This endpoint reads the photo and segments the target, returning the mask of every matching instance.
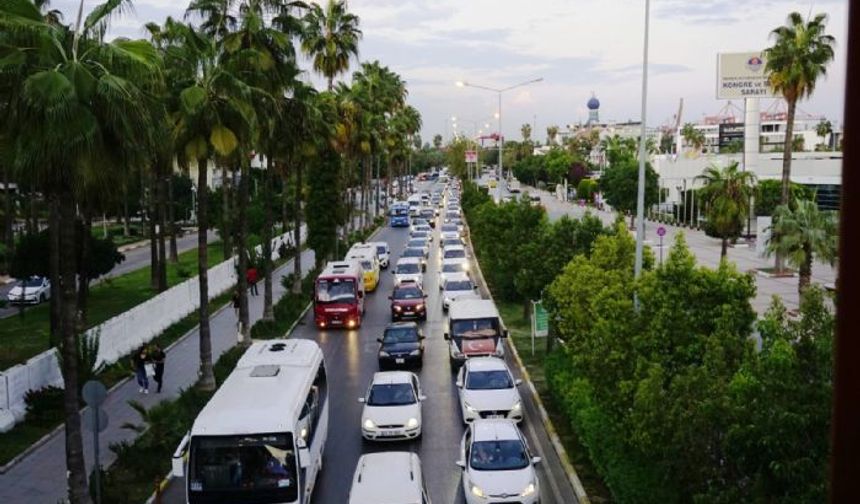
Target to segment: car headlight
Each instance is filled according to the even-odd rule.
[[[468,263],[464,263],[463,266],[464,271],[468,271],[470,268],[469,264]]]
[[[531,495],[535,493],[536,488],[534,484],[535,483],[529,483],[525,488],[520,495],[522,497],[526,497]]]
[[[425,305],[423,304],[419,304],[414,308],[418,311],[420,311],[424,309]]]
[[[373,430],[377,429],[375,423],[369,418],[365,420],[363,425],[366,430]]]
[[[521,410],[522,406],[522,405],[521,401],[518,401],[513,405],[512,410],[513,411],[517,412]]]
[[[409,355],[412,356],[418,356],[421,354],[421,350],[420,349],[416,349],[416,350],[411,351]]]
[[[482,498],[486,497],[486,496],[482,489],[476,485],[472,484],[470,485],[472,494],[477,497]]]
[[[379,354],[380,357],[390,357],[390,355],[389,353],[384,351],[380,351]]]
[[[406,424],[407,429],[413,429],[418,427],[419,426],[419,422],[417,418],[409,418],[409,419]]]
[[[477,414],[478,412],[478,410],[470,405],[468,402],[464,402],[465,409],[469,412],[472,413]]]
[[[402,307],[398,305],[395,305],[394,308],[394,310],[398,312],[402,310]]]

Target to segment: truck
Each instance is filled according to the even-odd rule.
[[[498,311],[492,300],[484,299],[457,299],[450,304],[447,325],[443,336],[449,347],[449,358],[454,369],[471,357],[487,356],[504,357],[504,339],[508,337],[508,331],[504,326]]]
[[[315,279],[313,301],[315,324],[321,329],[344,327],[348,329],[355,329],[360,328],[364,311],[365,293],[365,286],[363,269],[358,263],[351,261],[328,262],[323,272]]]

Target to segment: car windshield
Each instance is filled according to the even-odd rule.
[[[453,258],[465,258],[465,251],[462,249],[446,249],[444,253],[444,258],[448,259]]]
[[[410,247],[403,251],[402,257],[424,257],[424,252],[422,248]]]
[[[425,247],[427,243],[426,240],[422,239],[413,239],[415,240],[410,240],[407,244],[408,249],[409,248],[421,248]]]
[[[442,226],[441,231],[444,232],[458,232],[458,229],[457,225],[453,224],[446,224]]]
[[[446,264],[443,264],[442,269],[442,273],[450,273],[461,272],[465,271],[462,263],[450,263]]]
[[[468,373],[466,383],[466,388],[472,390],[486,390],[509,389],[513,387],[513,383],[508,372],[504,370],[493,370],[489,371],[477,371]]]
[[[372,262],[368,260],[363,260],[362,259],[361,264],[365,271],[370,271],[372,268]]]
[[[354,280],[348,279],[334,279],[330,280],[322,279],[317,281],[317,301],[321,303],[351,303],[355,301],[356,291]]]
[[[44,281],[40,278],[31,278],[22,282],[22,286],[30,288],[41,287],[43,282]]]
[[[396,384],[378,384],[372,386],[367,401],[367,405],[372,406],[401,406],[416,403],[417,400],[411,385],[407,383],[398,383]]]
[[[473,287],[471,282],[467,280],[463,280],[461,281],[450,281],[445,284],[445,291],[472,291]]]
[[[188,489],[191,495],[210,493],[219,494],[228,500],[231,491],[278,491],[278,501],[294,501],[298,494],[298,482],[293,437],[289,434],[239,436],[196,437],[192,439],[189,467],[189,478]]]
[[[413,263],[402,263],[397,265],[396,273],[401,274],[412,274],[420,272],[420,265]]]
[[[418,332],[416,327],[398,327],[396,328],[392,328],[386,329],[383,338],[383,343],[389,344],[406,343],[413,343],[418,341]]]
[[[451,333],[454,338],[487,338],[499,336],[499,322],[497,318],[481,318],[479,319],[463,319],[451,321]]]
[[[470,464],[473,469],[483,471],[499,471],[523,469],[529,465],[530,461],[524,446],[522,442],[518,440],[493,440],[491,441],[481,441],[473,443],[471,447],[470,460]]]
[[[443,247],[448,246],[457,246],[462,245],[462,242],[458,239],[452,238],[447,239],[443,240],[442,245]]]
[[[377,246],[377,254],[380,255],[385,255],[387,252],[386,247],[384,246]]]
[[[416,286],[402,286],[395,289],[393,293],[393,298],[397,300],[403,300],[418,299],[423,298],[423,294],[421,290]]]
[[[408,212],[408,209],[400,207],[395,207],[391,209],[391,215],[394,216],[406,216]]]
[[[412,234],[412,238],[426,238],[429,234],[425,231],[414,231]]]

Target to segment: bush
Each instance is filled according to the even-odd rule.
[[[63,404],[64,394],[64,390],[58,387],[51,386],[36,390],[30,390],[25,394],[26,412],[26,422],[36,425],[55,425],[63,421],[64,415],[64,408]]]
[[[594,195],[597,191],[598,185],[597,181],[591,179],[587,179],[583,178],[579,183],[577,187],[577,198],[582,199],[589,203],[594,201]]]

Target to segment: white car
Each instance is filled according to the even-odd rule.
[[[422,269],[422,273],[426,271],[429,253],[427,248],[418,247],[414,247],[408,246],[401,254],[401,259],[410,258],[418,258],[420,261]]]
[[[469,263],[466,259],[460,258],[443,260],[438,272],[438,281],[439,289],[442,290],[447,279],[460,274],[469,272]]]
[[[358,399],[364,405],[361,417],[361,434],[366,440],[381,441],[392,441],[416,439],[422,434],[422,403],[426,398],[422,393],[418,378],[414,373],[405,371],[385,371],[374,373],[365,396]]]
[[[445,283],[442,287],[442,292],[443,301],[442,305],[443,311],[447,311],[451,304],[455,300],[471,298],[472,299],[481,299],[480,295],[478,292],[478,286],[474,284],[466,273],[460,273],[455,275],[451,275],[445,279]]]
[[[377,255],[380,265],[380,267],[384,269],[388,268],[390,260],[390,250],[389,246],[387,242],[367,242],[367,245],[370,245],[376,248]]]
[[[9,303],[15,305],[31,304],[36,305],[46,301],[51,297],[51,282],[45,277],[33,276],[20,282],[12,288],[7,296]]]
[[[523,380],[515,380],[504,360],[496,357],[475,357],[466,361],[459,371],[457,376],[456,385],[459,390],[459,398],[463,421],[468,424],[483,418],[505,418],[513,420],[519,423],[523,418],[523,406],[517,387]]]
[[[395,284],[396,285],[406,282],[414,282],[422,286],[423,284],[422,259],[418,257],[405,257],[398,260],[393,271]]]
[[[430,242],[433,238],[433,228],[426,224],[422,224],[413,227],[410,231],[410,238],[419,237],[427,237]]]
[[[443,262],[448,259],[467,259],[465,247],[461,245],[462,246],[453,246],[447,247],[441,252],[440,257]]]
[[[430,244],[428,238],[412,238],[406,243],[406,248],[419,248],[423,250],[425,258],[429,257]]]
[[[400,504],[430,504],[431,501],[424,482],[421,463],[417,454],[409,452],[379,452],[362,455],[357,464],[349,496],[349,504],[377,504],[381,503]]]
[[[527,442],[515,423],[511,420],[497,419],[480,419],[470,424],[461,441],[460,458],[456,463],[463,471],[462,482],[467,504],[483,504],[505,502],[525,504],[537,504],[540,500],[539,483],[534,466],[541,461],[540,457],[532,457]]]
[[[440,228],[441,236],[455,235],[459,236],[459,228],[456,224],[452,223],[444,223]]]

